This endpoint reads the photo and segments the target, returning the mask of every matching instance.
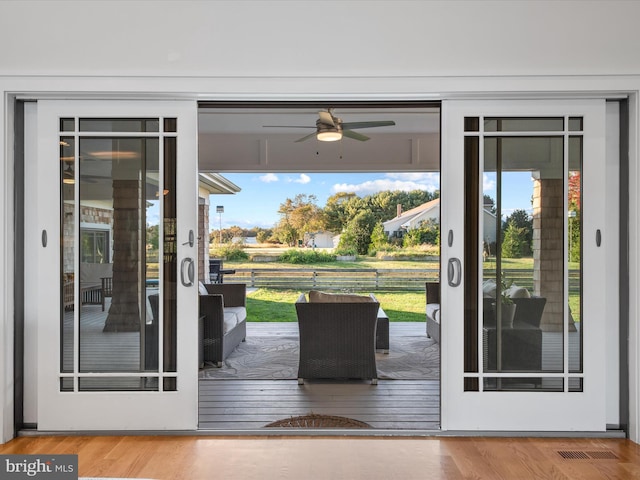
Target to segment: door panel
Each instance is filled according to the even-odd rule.
[[[195,429],[197,425],[197,329],[197,288],[179,281],[178,264],[193,262],[196,252],[188,237],[197,226],[196,151],[196,104],[189,102],[119,102],[43,101],[38,103],[38,223],[44,239],[38,252],[40,304],[38,311],[38,430],[149,429]]]
[[[604,231],[603,186],[598,182],[604,171],[605,101],[565,102],[503,102],[447,102],[443,104],[443,220],[443,229],[452,231],[457,241],[443,247],[443,259],[461,259],[463,276],[461,287],[443,286],[443,329],[448,333],[443,342],[443,428],[466,430],[562,430],[605,431],[604,349],[599,343],[604,337],[604,301],[598,274],[605,271],[605,243],[610,235]]]

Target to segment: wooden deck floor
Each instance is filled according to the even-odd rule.
[[[377,387],[365,382],[338,382],[307,381],[300,387],[295,380],[225,380],[200,380],[199,415],[199,428],[205,430],[257,430],[274,421],[301,415],[320,414],[347,417],[365,422],[375,429],[412,430],[440,430],[440,394],[439,381],[429,380],[379,380]],[[298,332],[296,323],[248,323],[246,336],[296,336]],[[425,334],[425,323],[390,323],[390,335],[416,336]]]
[[[309,414],[333,415],[351,418],[365,422],[377,429],[406,429],[439,430],[439,381],[414,381],[380,380],[376,387],[366,383],[337,383],[307,382],[300,387],[295,380],[210,380],[200,382],[199,428],[209,430],[255,430],[277,420]]]

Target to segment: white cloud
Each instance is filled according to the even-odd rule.
[[[268,173],[259,177],[260,181],[264,182],[265,183],[277,182],[279,180],[278,176],[272,173]]]
[[[335,184],[332,188],[332,193],[345,192],[353,192],[361,196],[368,195],[387,190],[394,191],[398,190],[401,191],[424,190],[431,192],[439,189],[439,174],[435,173],[395,173],[385,175],[385,178],[367,181],[357,184]]]
[[[295,183],[306,184],[310,182],[311,180],[311,179],[308,175],[304,174],[300,174],[300,176],[296,179],[294,181]]]
[[[297,177],[288,177],[284,180],[288,183],[294,183],[305,184],[310,183],[311,179],[308,175],[304,174],[301,174]]]
[[[385,174],[386,177],[400,180],[409,181],[414,181],[422,183],[426,182],[438,184],[439,182],[439,173],[435,172],[396,172],[394,173],[389,173]]]
[[[483,174],[483,192],[487,193],[486,192],[495,190],[496,182],[495,177],[491,177],[487,174]]]

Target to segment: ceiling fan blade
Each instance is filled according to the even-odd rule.
[[[320,118],[320,122],[327,125],[334,126],[335,126],[334,118],[330,112],[321,111],[319,112],[318,113]]]
[[[316,136],[316,132],[314,132],[301,138],[295,141],[294,143],[297,143],[302,142]]]
[[[304,126],[296,125],[298,126],[284,125],[263,125],[263,128],[317,128],[314,126]]]
[[[368,137],[359,133],[349,130],[343,129],[342,133],[344,137],[347,137],[352,139],[361,141],[365,141],[369,140],[370,137]]]
[[[365,121],[363,122],[351,122],[343,123],[342,126],[343,128],[354,129],[366,128],[388,126],[394,126],[396,122],[392,121]]]

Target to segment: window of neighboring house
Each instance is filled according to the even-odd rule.
[[[81,261],[85,263],[109,263],[109,230],[99,230],[83,229],[81,235]]]

